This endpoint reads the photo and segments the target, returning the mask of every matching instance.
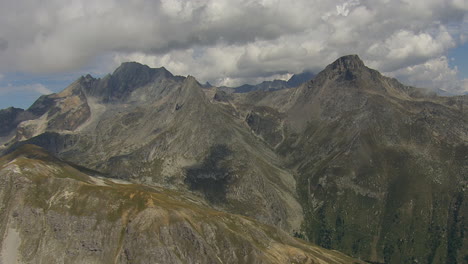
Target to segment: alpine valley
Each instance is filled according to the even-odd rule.
[[[124,63],[112,73],[102,78],[83,76],[58,93],[42,96],[27,110],[12,108],[0,110],[0,213],[1,263],[169,263],[468,263],[468,95],[443,97],[424,89],[406,86],[367,67],[356,54],[338,59],[316,75],[305,73],[295,76],[289,81],[277,81],[235,88],[203,86],[193,77],[175,76],[164,68],[153,68],[133,62]]]

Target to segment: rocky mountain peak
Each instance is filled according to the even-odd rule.
[[[347,55],[339,58],[331,64],[328,66],[332,68],[330,69],[342,71],[345,70],[352,70],[361,69],[365,66],[363,62],[359,57],[358,55]]]
[[[83,81],[84,80],[95,80],[95,78],[90,74],[86,74],[88,75],[82,76]]]
[[[135,90],[151,83],[157,80],[162,80],[167,79],[178,80],[182,77],[175,76],[163,67],[159,68],[154,68],[135,62],[124,62],[111,74],[108,75],[101,79],[97,79],[97,80],[87,76],[81,78],[81,82],[88,94],[99,98],[104,102],[120,101],[125,100]]]
[[[364,63],[359,57],[358,55],[347,55],[339,58],[329,65],[321,72],[314,78],[314,82],[318,82],[318,86],[322,86],[328,80],[333,80],[339,83],[345,82],[347,86],[351,85],[350,81],[353,81],[353,85],[361,89],[375,87],[372,89],[382,87],[381,80],[382,75],[378,71],[368,68]]]
[[[124,78],[137,76],[141,77],[145,76],[158,75],[163,75],[166,77],[173,77],[172,73],[170,73],[167,69],[163,67],[157,68],[152,68],[146,65],[138,63],[139,62],[124,62],[113,72],[112,76],[115,78]]]
[[[76,79],[75,83],[78,83],[84,87],[89,87],[93,85],[93,83],[97,81],[97,79],[92,76],[93,75],[88,74],[84,76],[81,76],[77,81]]]
[[[185,83],[195,83],[199,84],[195,77],[191,75],[188,75],[185,81],[187,82]]]
[[[117,68],[116,68],[112,75],[115,76],[123,74],[128,74],[132,73],[145,72],[149,71],[151,69],[149,66],[141,64],[137,62],[124,62]]]
[[[124,62],[113,72],[111,76],[115,79],[119,81],[133,82],[140,83],[144,83],[149,81],[157,75],[162,75],[166,77],[172,77],[172,74],[164,68],[150,68],[149,66],[145,65],[135,62]]]

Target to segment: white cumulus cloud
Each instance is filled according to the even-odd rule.
[[[455,93],[463,93],[468,92],[468,79],[459,80],[457,76],[458,72],[458,68],[450,68],[447,57],[441,55],[441,57],[430,60],[420,64],[403,68],[391,73],[388,73],[388,75],[398,76],[403,81],[419,87],[425,87],[435,89],[439,89]]]
[[[17,91],[26,92],[31,92],[36,93],[42,95],[50,94],[54,92],[52,91],[43,85],[38,83],[34,83],[36,84],[14,86],[14,85],[9,84],[9,85],[4,87],[0,87],[0,94],[7,94],[11,92],[19,92]]]
[[[202,81],[223,84],[234,84],[274,78],[306,69],[318,71],[338,57],[347,54],[359,54],[368,65],[381,71],[406,74],[409,68],[432,63],[447,54],[449,50],[465,42],[467,37],[468,5],[465,0],[332,0],[328,1],[308,0],[177,0],[133,1],[111,0],[94,1],[78,0],[69,1],[49,0],[40,1],[28,0],[8,0],[0,2],[0,72],[52,73],[79,70],[98,66],[108,71],[122,61],[135,60],[157,67],[164,66],[176,74],[192,74]],[[405,80],[421,78],[416,76]]]

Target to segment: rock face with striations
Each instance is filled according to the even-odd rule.
[[[264,223],[275,225],[290,233],[294,231],[317,244],[377,263],[462,263],[468,256],[467,228],[468,136],[467,96],[441,97],[421,89],[406,86],[369,68],[355,54],[338,59],[309,81],[295,88],[244,93],[227,93],[215,87],[203,87],[192,77],[174,76],[163,68],[154,69],[135,63],[124,63],[113,73],[101,79],[82,77],[61,93],[42,97],[26,112],[31,113],[30,120],[10,118],[3,121],[10,132],[2,140],[4,152],[8,153],[27,143],[39,145],[63,159],[100,172],[112,177],[150,186],[164,187],[194,195],[213,208],[252,217]]]

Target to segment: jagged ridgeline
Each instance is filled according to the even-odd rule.
[[[409,87],[368,68],[355,54],[338,59],[315,76],[305,73],[285,82],[267,82],[244,90],[199,84],[194,77],[175,76],[163,68],[154,69],[137,63],[124,63],[113,73],[99,79],[89,75],[80,78],[60,93],[42,96],[27,110],[10,108],[0,111],[0,141],[4,153],[12,153],[25,144],[33,144],[44,148],[70,166],[88,175],[100,175],[107,186],[95,187],[90,203],[101,204],[111,198],[116,179],[131,182],[146,190],[157,188],[187,196],[193,203],[230,213],[239,214],[251,218],[236,217],[234,222],[252,218],[301,237],[328,249],[335,249],[357,258],[376,263],[465,263],[468,258],[467,226],[468,138],[467,96],[441,97],[424,89]],[[12,180],[11,173],[31,171],[33,179],[16,177],[32,184],[37,192],[50,192],[42,211],[62,200],[63,192],[50,202],[55,191],[51,185],[35,183],[41,176],[26,168],[27,162],[15,162],[17,167],[10,166],[11,158],[2,165],[4,180]],[[147,201],[138,203],[130,211],[121,209],[115,218],[128,222],[148,210]],[[71,204],[65,204],[53,214],[72,216],[79,223],[92,207],[82,207],[77,214]],[[3,208],[2,215],[7,224],[15,212]],[[126,195],[118,192],[122,203],[133,203],[130,192]],[[88,196],[74,189],[73,198],[86,200]],[[283,263],[289,259],[265,258],[264,262]],[[209,252],[225,260],[218,247]],[[31,208],[33,204],[15,203],[16,208]],[[225,247],[237,250],[238,244],[227,243]],[[3,184],[2,197],[11,197]],[[205,240],[214,236],[199,233]],[[245,255],[256,250],[249,248],[243,251]],[[218,234],[230,231],[218,227]],[[180,251],[170,251],[184,259]],[[4,242],[9,229],[3,229]],[[209,225],[216,223],[216,218],[210,218]],[[170,232],[163,237],[169,239],[174,233]],[[193,227],[194,233],[204,230]]]

